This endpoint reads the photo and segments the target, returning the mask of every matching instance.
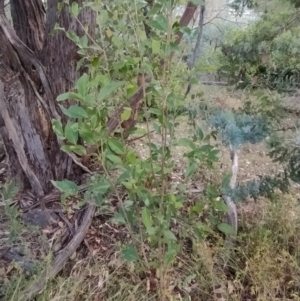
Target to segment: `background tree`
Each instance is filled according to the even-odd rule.
[[[290,3],[281,4],[278,5],[282,8],[278,14],[274,12],[278,10],[278,6],[269,6],[268,10],[263,12],[262,17],[256,22],[251,25],[245,30],[237,30],[229,32],[222,44],[222,54],[220,57],[221,66],[219,68],[220,73],[228,76],[230,83],[234,83],[243,88],[249,86],[271,88],[282,92],[293,90],[299,86],[299,76],[298,63],[297,59],[299,50],[298,44],[299,30],[299,24],[298,20],[299,10],[294,8]]]

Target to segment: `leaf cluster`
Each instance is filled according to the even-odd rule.
[[[224,195],[230,196],[234,202],[240,202],[248,200],[250,198],[256,200],[260,197],[265,197],[269,199],[273,199],[275,195],[277,190],[281,191],[283,193],[287,193],[290,187],[289,176],[288,172],[284,171],[283,173],[279,173],[272,176],[268,175],[240,184],[233,189],[227,186],[222,188],[221,193]]]
[[[222,142],[226,145],[231,145],[232,147],[237,149],[241,145],[247,143],[255,144],[261,141],[268,136],[270,130],[268,125],[265,119],[261,116],[256,116],[250,115],[243,113],[234,113],[226,110],[222,111],[220,111],[214,114],[209,118],[208,123],[209,125],[217,130],[221,136]]]

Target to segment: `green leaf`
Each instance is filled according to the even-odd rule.
[[[64,133],[63,129],[62,124],[60,121],[53,119],[52,122],[52,127],[54,131],[58,137],[58,138],[63,140],[65,137],[64,138]]]
[[[93,108],[96,104],[96,100],[95,97],[90,94],[86,95],[84,99],[83,98],[83,102],[88,106],[92,106]]]
[[[139,28],[137,31],[138,37],[139,37],[142,45],[141,44],[141,55],[144,51],[144,46],[143,47],[142,44],[143,46],[144,41],[148,40],[147,39],[147,36],[145,30],[143,28]]]
[[[101,50],[103,49],[96,44],[92,44],[94,45],[90,45],[86,48],[91,49],[99,51],[103,51]]]
[[[69,110],[64,107],[65,106],[60,105],[59,106],[63,113],[67,116],[69,115],[68,111]],[[70,115],[69,117],[71,117]]]
[[[82,58],[77,62],[76,67],[76,71],[78,71],[81,67],[85,61],[87,59],[84,57]]]
[[[219,222],[217,217],[211,214],[212,215],[209,215],[208,219],[212,225],[216,226],[218,223]]]
[[[150,108],[147,112],[147,113],[156,115],[157,116],[161,116],[162,114],[162,110],[155,108]]]
[[[153,20],[148,23],[151,27],[161,31],[167,32],[168,30],[168,21],[165,16],[164,16],[160,14],[158,15],[156,15]]]
[[[117,183],[122,183],[122,182],[130,179],[130,176],[128,172],[126,171],[127,172],[123,172],[119,177],[117,180]]]
[[[180,192],[185,192],[186,190],[187,189],[185,184],[180,184],[177,186]]]
[[[151,8],[147,15],[149,16],[153,16],[157,14],[162,8],[162,4],[153,2],[155,3]]]
[[[201,146],[198,150],[201,152],[207,152],[211,151],[214,147],[212,145],[209,144]]]
[[[197,127],[195,130],[195,134],[196,138],[200,141],[202,141],[204,137],[204,133],[203,132],[201,129],[202,128]]]
[[[99,66],[100,61],[99,57],[94,57],[92,61],[92,66],[96,68],[97,67]]]
[[[132,200],[125,200],[123,204],[124,205],[124,209],[127,210],[125,211],[132,210],[132,207],[134,203]]]
[[[181,32],[189,36],[191,35],[192,31],[190,27],[181,27],[180,30]]]
[[[138,89],[138,87],[139,86],[130,84],[126,86],[126,93],[128,98],[129,98],[134,95],[137,91]]]
[[[94,129],[98,128],[100,121],[99,123],[99,118],[98,114],[93,114],[90,119],[90,121],[91,129],[96,130]]]
[[[61,94],[57,96],[56,100],[59,101],[63,101],[69,99],[69,92],[68,92]]]
[[[105,199],[102,194],[96,194],[95,193],[94,198],[96,205],[100,206],[104,204],[105,200]]]
[[[162,131],[161,132],[162,128],[162,127],[156,123],[153,123],[153,127],[156,132],[161,135]]]
[[[77,80],[76,85],[77,86],[75,86],[81,96],[84,97],[87,95],[88,91],[89,76],[85,73]]]
[[[90,189],[93,193],[103,195],[107,193],[107,192],[111,187],[111,185],[109,181],[103,176],[97,181],[91,185]]]
[[[168,120],[165,120],[165,124],[166,128],[170,131],[168,132],[173,132],[174,126],[174,124]]]
[[[88,39],[86,35],[85,35],[81,37],[79,41],[79,43],[82,48],[86,48],[88,44]]]
[[[112,38],[113,45],[114,43],[118,48],[121,47],[123,42],[122,41],[118,36],[114,35]]]
[[[172,261],[174,260],[177,253],[178,253],[176,249],[171,247],[168,247],[168,249],[166,253],[165,254],[164,259],[164,263],[166,266],[171,265]]]
[[[76,105],[71,106],[67,109],[65,108],[61,105],[59,105],[60,108],[65,115],[71,118],[77,118],[88,117],[87,112],[82,108]]]
[[[189,147],[194,150],[195,148],[196,150],[196,146],[195,144],[191,139],[187,138],[181,138],[177,141],[176,145],[178,146],[182,146]]]
[[[204,205],[198,202],[193,206],[191,207],[190,211],[195,213],[198,214],[202,212],[204,208]]]
[[[175,21],[172,26],[173,31],[176,32],[180,29],[180,23],[177,21]]]
[[[135,181],[131,179],[130,181],[122,181],[122,185],[123,185],[127,188],[125,189],[132,190],[135,188],[136,181]]]
[[[213,233],[213,231],[209,225],[205,223],[197,222],[196,222],[194,226],[194,229],[196,229],[200,232],[199,233],[201,232],[204,233]]]
[[[143,135],[147,134],[147,131],[146,130],[142,128],[133,127],[131,128],[127,131],[128,134],[133,135],[133,134],[138,135]]]
[[[78,192],[78,186],[73,182],[68,180],[58,181],[52,181],[51,179],[51,183],[61,192],[65,193],[69,195],[76,195]]]
[[[212,157],[218,158],[217,157],[217,156],[220,152],[220,150],[216,149],[215,150],[211,150],[209,155]]]
[[[122,251],[123,258],[127,261],[129,262],[133,262],[137,261],[138,257],[135,247],[132,245],[126,245]]]
[[[218,210],[226,213],[227,211],[228,213],[228,208],[226,204],[222,201],[221,200],[219,201],[214,201],[213,203],[213,207]]]
[[[178,44],[177,46],[176,44],[171,42],[172,43],[166,43],[162,44],[161,48],[165,56],[167,56],[171,54],[171,52],[175,52],[179,50]]]
[[[106,155],[106,159],[107,158],[113,163],[118,165],[122,165],[122,159],[120,157],[113,155]]]
[[[194,161],[190,161],[188,166],[185,172],[185,176],[186,178],[190,177],[196,172],[197,168],[197,166],[195,162]]]
[[[121,155],[125,152],[123,144],[118,140],[111,138],[108,140],[108,144],[111,150],[117,154]]]
[[[158,54],[160,51],[160,45],[161,45],[160,41],[154,40],[152,40],[152,53],[154,54]]]
[[[66,109],[63,110],[64,114],[72,118],[87,118],[88,116],[87,112],[81,107],[77,105],[73,105]],[[62,105],[61,108],[63,108]]]
[[[231,226],[228,224],[225,223],[221,223],[217,225],[217,227],[219,230],[220,231],[224,233],[225,234],[235,235],[236,233],[235,229]]]
[[[114,223],[119,224],[126,224],[126,221],[122,213],[118,212],[116,212],[113,217],[112,220]]]
[[[114,82],[100,89],[100,91],[97,97],[97,100],[101,102],[102,101],[108,97],[119,88],[124,84],[121,82]]]
[[[65,127],[65,136],[67,140],[71,143],[75,145],[77,143],[78,137],[78,132],[73,129],[73,125],[75,125],[71,122],[68,122],[66,126]]]
[[[72,1],[71,11],[72,15],[73,15],[77,17],[79,13],[79,8],[78,3],[74,1],[73,3]]]
[[[144,225],[146,228],[147,229],[151,227],[152,226],[152,222],[150,212],[148,208],[146,207],[145,206],[142,210],[142,221]]]
[[[84,146],[80,145],[63,145],[61,148],[61,150],[68,153],[69,152],[73,152],[81,156],[82,155],[86,155],[86,148]]]
[[[71,147],[71,145],[63,145],[63,147],[62,145],[60,149],[65,152],[67,153],[71,153],[72,152]]]
[[[121,115],[121,121],[125,121],[129,119],[131,115],[132,109],[128,107],[125,107],[123,113]]]
[[[73,100],[83,101],[84,99],[80,94],[72,92],[69,92],[69,99],[75,99]]]
[[[78,44],[79,42],[79,38],[73,31],[69,30],[66,32],[66,36],[75,43]]]
[[[91,145],[95,144],[96,142],[95,143],[95,138],[93,132],[91,131],[80,131],[80,135],[81,137],[84,141],[85,142]]]
[[[127,153],[127,158],[129,162],[129,163],[134,164],[135,164],[137,159],[136,160],[136,156],[134,152],[130,151]]]
[[[175,235],[174,235],[172,231],[168,230],[166,230],[162,233],[164,233],[164,237],[168,240],[171,240],[176,241],[177,239]]]
[[[215,186],[211,185],[207,185],[205,191],[206,189],[206,193],[209,197],[210,198],[212,199],[217,197],[218,196],[218,192]]]

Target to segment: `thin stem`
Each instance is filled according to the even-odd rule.
[[[140,51],[141,47],[140,45],[141,45],[140,39],[138,33],[136,32],[136,28],[138,28],[138,19],[134,20],[130,14],[129,16],[134,26],[133,27],[134,33],[138,47],[137,47],[140,53],[141,62],[142,65],[143,61],[143,57],[141,52]],[[141,247],[143,256],[146,264],[149,270],[150,267],[145,250],[145,247],[143,238],[143,234],[141,224],[141,222],[139,222],[139,228],[141,243]],[[146,96],[146,83],[145,74],[146,73],[142,72],[142,78],[143,100]],[[150,142],[151,144],[150,134],[151,132],[149,127],[148,120],[147,121],[147,133],[148,133],[147,137],[149,142],[149,147],[150,155],[151,157]],[[153,162],[151,159],[151,169],[153,177],[153,179],[155,174],[154,171]],[[137,4],[135,0],[135,17],[138,18]]]
[[[113,183],[107,170],[105,166],[104,152],[100,155],[101,157],[101,161],[102,167],[107,178],[113,188],[116,195],[119,203],[120,205],[126,221],[126,227],[129,233],[133,240],[135,237],[125,209],[124,206],[122,198],[120,196],[115,184]],[[103,151],[104,147],[103,142],[101,139],[101,148]],[[140,262],[143,266],[143,262],[141,261]],[[141,242],[140,242],[138,243],[143,243]]]
[[[104,56],[106,64],[107,69],[108,67],[108,59],[106,53],[106,52],[93,38],[88,32],[85,28],[84,26],[79,19],[79,18],[76,17],[77,22],[79,23],[85,33],[88,37],[102,52]],[[98,24],[99,26],[99,30],[102,43],[103,41],[103,37],[101,31],[100,24]]]

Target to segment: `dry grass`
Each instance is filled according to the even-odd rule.
[[[275,201],[260,199],[256,204],[251,200],[239,205],[239,230],[237,247],[231,260],[229,270],[223,275],[213,275],[215,256],[222,247],[223,239],[217,233],[194,246],[184,245],[176,260],[163,279],[165,294],[171,300],[178,300],[208,301],[213,300],[212,293],[213,280],[217,277],[224,278],[228,300],[237,301],[243,300],[247,301],[300,300],[300,207],[298,201],[300,194],[299,187],[293,187],[288,195],[278,195]],[[44,292],[37,297],[36,301],[83,301],[87,300],[132,301],[160,300],[159,277],[153,270],[147,270],[138,263],[134,265],[123,260],[120,253],[121,243],[131,240],[124,227],[117,226],[100,213],[94,220],[85,244],[74,257],[61,275],[49,283]],[[240,162],[239,181],[247,181],[259,175],[273,174],[282,167],[273,163],[266,155],[266,150],[263,144],[245,145],[239,152]],[[204,181],[212,183],[219,183],[223,175],[229,171],[230,160],[227,149],[221,147],[220,160],[215,170],[203,173],[201,169],[190,184],[196,187],[202,185]],[[3,300],[17,300],[18,292],[31,281],[25,278],[16,270],[14,276],[8,277],[6,282],[7,290]],[[219,89],[208,94],[207,101],[215,102],[216,98],[220,100],[220,106],[228,108],[236,108],[242,104],[242,100],[232,93],[228,93]],[[186,163],[183,157],[184,147],[175,147],[173,159],[176,167],[171,180],[175,186],[182,181]],[[144,158],[150,154],[145,146],[147,138],[134,141],[131,145]],[[176,138],[187,137],[190,127],[184,119],[176,130]],[[160,138],[154,132],[149,138],[157,143]],[[3,274],[7,273],[8,265],[2,269]]]
[[[240,207],[240,230],[235,254],[230,263],[230,274],[217,276],[224,278],[227,285],[228,300],[261,300],[265,301],[282,300],[300,300],[299,290],[300,274],[299,256],[300,244],[300,212],[296,197],[299,192],[294,191],[293,194],[280,198],[275,204],[265,200],[260,200],[255,206],[248,204]],[[66,273],[49,283],[45,291],[37,297],[37,301],[45,301],[110,300],[140,300],[160,300],[158,292],[158,276],[146,271],[138,264],[133,264],[123,261],[119,252],[119,247],[117,243],[108,251],[98,252],[81,259],[75,258],[68,265],[73,267]],[[214,256],[220,247],[221,239],[215,236],[214,241],[204,241],[195,246],[190,250],[185,250],[180,254],[172,267],[164,278],[165,286],[169,300],[213,300],[212,293]],[[29,281],[19,276],[10,282],[11,288],[10,292],[4,300],[16,300],[21,288],[27,285]],[[100,239],[102,229],[98,232]]]

